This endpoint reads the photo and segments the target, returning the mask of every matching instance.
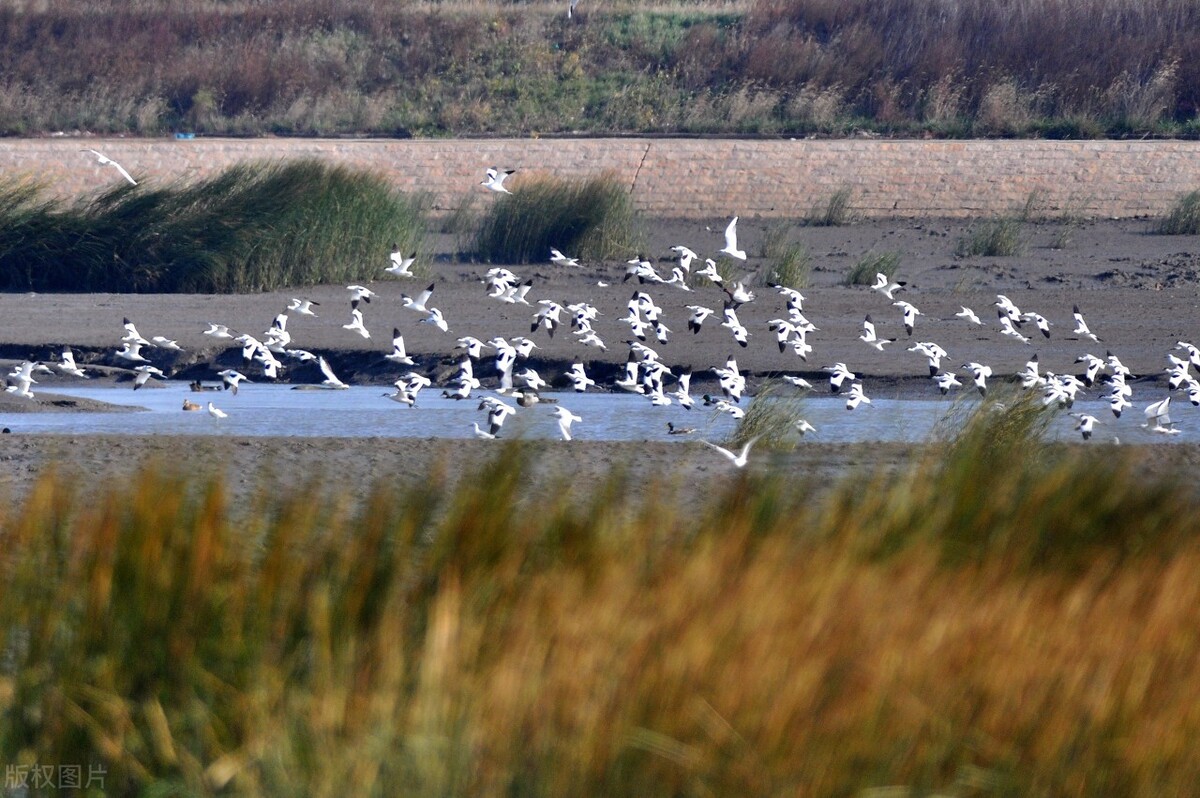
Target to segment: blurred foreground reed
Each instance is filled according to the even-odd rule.
[[[205,481],[148,471],[90,501],[67,479],[49,474],[0,525],[0,763],[103,764],[111,793],[208,795],[824,795],[938,793],[949,795],[1155,795],[1188,793],[1200,777],[1197,607],[1200,603],[1196,489],[1145,471],[1145,452],[1131,447],[1052,446],[1040,442],[1037,411],[1020,406],[979,413],[905,469],[847,476],[815,494],[803,476],[752,466],[700,508],[682,508],[666,487],[632,503],[620,472],[589,491],[532,506],[522,486],[534,448],[516,443],[451,490],[437,473],[417,489],[380,486],[361,509],[340,502],[336,486],[314,486],[231,514],[219,475]]]

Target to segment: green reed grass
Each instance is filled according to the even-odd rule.
[[[766,382],[759,386],[728,441],[729,445],[739,447],[752,439],[756,439],[754,449],[765,450],[794,448],[799,438],[795,423],[804,417],[804,402],[803,398],[783,389],[780,382]]]
[[[41,200],[35,188],[9,184],[0,187],[0,286],[8,290],[41,290],[221,293],[252,291],[361,279],[378,274],[396,241],[405,249],[415,248],[424,234],[424,202],[395,192],[381,177],[315,161],[300,160],[277,163],[239,164],[208,180],[162,188],[122,185],[97,196],[71,204]]]
[[[872,285],[876,280],[877,274],[882,273],[890,279],[894,276],[900,260],[900,255],[899,251],[876,252],[871,250],[858,259],[848,271],[843,281],[843,285]]]
[[[597,484],[571,487],[568,477],[533,487],[529,465],[539,447],[515,442],[454,483],[439,469],[410,489],[383,480],[361,506],[352,506],[332,484],[263,494],[234,513],[219,474],[175,471],[152,462],[141,475],[87,495],[72,474],[46,474],[0,523],[0,761],[104,766],[109,794],[252,795],[731,795],[916,793],[1138,795],[1187,793],[1200,772],[1195,606],[1200,599],[1195,486],[1148,474],[1138,450],[1047,444],[1038,403],[1007,396],[968,417],[898,470],[855,472],[818,489],[793,467],[776,471],[759,459],[691,507],[662,485],[633,487],[619,470]]]
[[[1172,207],[1166,216],[1161,219],[1154,228],[1154,232],[1166,235],[1195,235],[1200,234],[1200,191],[1193,191],[1178,200]]]
[[[478,229],[475,246],[477,255],[487,261],[499,263],[546,262],[550,256],[550,248],[556,248],[570,256],[592,261],[616,258],[641,248],[644,235],[628,192],[611,174],[604,174],[597,177],[582,179],[563,179],[548,177],[535,177],[516,182],[511,186],[513,194],[501,195],[483,216]]]
[[[977,222],[956,245],[956,254],[960,256],[984,256],[991,257],[1020,255],[1025,249],[1024,226],[1037,214],[1041,198],[1039,192],[1034,191],[1029,194],[1023,204],[1011,212],[994,216]]]
[[[474,245],[474,240],[481,222],[480,195],[473,191],[462,196],[453,210],[442,219],[439,228],[441,233],[453,236],[456,254],[460,256],[470,251]]]
[[[852,219],[851,205],[853,197],[853,190],[848,187],[842,187],[835,191],[824,203],[818,202],[810,210],[806,217],[806,223],[813,226],[841,226],[849,223]]]
[[[986,256],[990,257],[1019,255],[1023,251],[1024,243],[1022,235],[1023,223],[1021,219],[1010,216],[997,216],[977,223],[957,244],[955,253],[961,256]]]
[[[789,224],[776,223],[769,227],[764,238],[762,253],[767,262],[763,274],[763,281],[768,284],[777,284],[796,289],[808,287],[812,264],[812,257],[806,246],[801,242],[792,238],[793,230]]]

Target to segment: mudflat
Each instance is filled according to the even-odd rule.
[[[1135,409],[1167,395],[1167,354],[1186,357],[1178,342],[1200,342],[1200,238],[1151,234],[1151,220],[1025,222],[1019,229],[1020,254],[1004,257],[960,256],[960,244],[984,223],[955,220],[871,221],[826,228],[744,218],[739,221],[739,245],[749,253],[746,262],[724,260],[730,280],[742,280],[756,297],[736,309],[750,336],[744,348],[720,325],[726,293],[705,278],[691,278],[689,287],[627,279],[624,261],[564,266],[544,262],[506,266],[522,281],[532,280],[527,305],[489,298],[482,279],[492,264],[461,261],[449,236],[430,234],[415,268],[420,277],[398,279],[385,273],[388,253],[380,253],[371,302],[360,304],[369,339],[343,327],[350,321],[349,291],[341,284],[241,295],[0,294],[0,356],[16,363],[24,359],[54,362],[64,345],[91,374],[122,391],[132,376],[114,356],[129,318],[144,336],[175,339],[183,351],[143,350],[171,378],[215,382],[217,370],[233,366],[259,381],[255,364],[244,364],[239,345],[204,334],[212,322],[260,337],[295,296],[315,300],[317,317],[290,315],[291,346],[324,355],[346,383],[388,384],[412,369],[428,376],[438,385],[456,371],[458,337],[527,336],[538,344],[528,363],[554,385],[577,359],[606,391],[624,369],[633,335],[623,319],[635,290],[649,294],[671,331],[665,344],[649,335],[646,342],[675,373],[691,368],[694,394],[716,390],[712,369],[733,356],[753,392],[783,374],[803,376],[828,393],[826,366],[842,361],[855,372],[868,395],[895,398],[938,397],[924,356],[908,349],[917,341],[935,341],[949,353],[942,365],[971,388],[965,362],[987,363],[998,381],[1012,378],[1035,354],[1043,372],[1080,374],[1082,355],[1115,356],[1132,372]],[[230,471],[249,487],[265,469],[291,485],[321,471],[410,482],[436,467],[463,469],[497,451],[495,442],[385,441],[378,439],[196,441],[188,438],[66,438],[22,436],[18,412],[31,402],[5,394],[0,414],[13,432],[0,438],[8,488],[19,492],[51,462],[94,476],[125,471],[156,458]],[[547,480],[567,463],[599,473],[615,463],[636,463],[647,475],[679,473],[685,483],[728,471],[702,447],[655,441],[650,445],[571,442],[555,449]],[[802,312],[814,325],[806,360],[779,348],[767,322],[787,317],[785,297],[768,285],[763,246],[770,236],[782,234],[802,245],[809,259]],[[669,247],[683,244],[699,253],[693,272],[721,249],[727,220],[661,220],[647,222],[647,246],[640,255],[667,279],[678,262]],[[608,349],[583,346],[571,332],[568,311],[554,336],[530,326],[540,299],[563,304],[588,302],[600,310],[593,326]],[[891,300],[867,286],[844,284],[853,266],[866,256],[892,253],[898,261],[893,280],[906,284]],[[800,444],[811,456],[791,460],[792,468],[839,469],[872,462],[857,450],[808,443]],[[1028,341],[1001,334],[995,303],[999,295],[1050,322],[1048,338],[1030,321],[1018,330]],[[433,286],[430,304],[442,310],[450,329],[442,333],[401,300]],[[77,377],[38,375],[39,410],[53,409],[54,386],[77,383]],[[288,361],[282,379],[297,384],[322,380],[315,364]],[[414,367],[388,361],[394,328],[401,332]],[[868,313],[881,337],[897,339],[879,351],[859,339]],[[689,305],[703,305],[715,311],[696,335],[688,331]],[[900,299],[920,310],[911,336],[903,327]],[[475,370],[487,391],[497,383],[487,355]],[[1075,332],[1074,308],[1078,306],[1096,340]],[[977,313],[984,325],[974,325],[957,315],[965,305]],[[904,447],[880,447],[883,459],[902,460]],[[1200,412],[1181,398],[1181,412]],[[58,409],[103,409],[76,405]]]

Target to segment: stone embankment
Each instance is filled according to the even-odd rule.
[[[308,157],[381,172],[400,189],[428,192],[436,212],[449,212],[483,190],[479,183],[487,166],[516,169],[511,187],[532,176],[589,177],[607,173],[629,187],[637,207],[653,218],[717,218],[729,215],[799,218],[843,188],[850,190],[853,212],[866,217],[979,217],[1011,212],[1036,196],[1038,212],[1102,218],[1123,218],[1163,214],[1180,196],[1200,187],[1200,141],[999,141],[670,139],[666,138],[405,140],[261,139],[146,139],[53,137],[0,140],[0,174],[5,178],[35,178],[54,196],[79,196],[109,187],[121,177],[82,150],[93,147],[121,163],[139,179],[156,185],[210,176],[239,161]]]

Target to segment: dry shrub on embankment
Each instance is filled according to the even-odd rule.
[[[683,507],[662,487],[633,502],[621,476],[581,489],[565,478],[530,506],[525,462],[548,452],[511,446],[453,489],[439,474],[408,490],[382,483],[362,508],[351,511],[331,484],[230,509],[219,481],[148,470],[88,501],[68,476],[47,475],[0,526],[0,760],[9,763],[64,763],[104,767],[109,791],[236,794],[832,795],[894,784],[922,792],[989,794],[1159,795],[1187,793],[1200,775],[1197,604],[1197,497],[1193,488],[1146,474],[1135,448],[1052,447],[1039,442],[1037,409],[1020,404],[1013,415],[989,409],[905,470],[855,475],[817,492],[800,478],[763,467],[737,474],[702,507]]]
[[[1104,0],[1082,4],[1063,0],[1012,1],[962,0],[946,3],[929,0],[759,0],[748,15],[743,29],[749,34],[743,75],[776,86],[836,87],[856,112],[880,125],[903,128],[919,122],[931,130],[952,134],[991,135],[1030,134],[1083,136],[1151,129],[1168,120],[1183,122],[1195,119],[1200,8],[1183,0]]]
[[[74,130],[151,135],[182,129],[204,134],[395,135],[664,132],[775,134],[813,132],[836,135],[858,130],[946,135],[1083,137],[1196,133],[1200,91],[1200,7],[1188,0],[747,0],[740,2],[582,3],[568,20],[564,1],[496,5],[476,2],[397,3],[380,0],[181,3],[163,0],[128,3],[48,1],[0,8],[0,134]]]

